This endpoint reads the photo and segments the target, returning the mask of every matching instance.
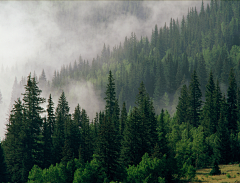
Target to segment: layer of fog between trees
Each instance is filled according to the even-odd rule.
[[[10,110],[10,101],[13,84],[16,76],[18,83],[22,77],[27,77],[30,72],[39,76],[44,68],[47,78],[50,82],[53,76],[54,70],[60,69],[63,64],[67,65],[78,59],[80,55],[91,63],[92,58],[100,54],[104,43],[110,46],[110,50],[114,46],[123,43],[125,37],[131,35],[131,32],[135,32],[137,37],[144,36],[150,37],[156,23],[160,27],[164,26],[166,21],[167,27],[171,17],[180,20],[187,12],[189,7],[196,7],[198,11],[201,5],[201,1],[149,1],[141,2],[142,9],[148,14],[147,19],[142,19],[141,15],[137,16],[129,14],[111,14],[110,8],[113,3],[118,6],[130,2],[114,1],[116,2],[104,1],[95,2],[87,1],[71,1],[61,2],[41,1],[35,2],[23,1],[19,2],[1,1],[0,22],[0,90],[2,94],[2,102],[0,105],[0,137],[4,138],[7,120]],[[71,113],[78,103],[86,110],[91,119],[93,118],[96,112],[102,110],[104,105],[103,101],[93,89],[91,83],[82,82],[77,87],[74,82],[71,87],[66,89],[78,96],[73,100],[69,101]],[[92,20],[96,19],[98,16],[97,12],[102,12],[102,16],[108,17],[108,21],[95,25]],[[49,93],[43,90],[42,96],[48,98]],[[53,98],[56,107],[59,95]],[[19,98],[21,95],[21,91],[19,91]],[[209,2],[204,2],[205,6]],[[46,107],[47,103],[43,105]]]

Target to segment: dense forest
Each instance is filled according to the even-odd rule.
[[[196,169],[206,167],[213,167],[212,174],[218,174],[214,170],[219,164],[240,163],[240,23],[240,3],[236,1],[227,1],[211,0],[210,4],[202,4],[199,14],[195,8],[189,8],[188,14],[181,21],[172,19],[169,26],[165,25],[159,29],[156,24],[153,28],[151,38],[145,37],[138,39],[134,33],[121,44],[112,48],[104,44],[101,55],[96,56],[91,62],[84,60],[80,55],[79,60],[55,71],[52,81],[47,80],[44,70],[39,78],[34,74],[22,79],[19,84],[15,80],[12,96],[12,108],[9,116],[5,138],[0,145],[0,182],[132,182],[177,182],[194,180]],[[81,104],[76,106],[74,111],[71,115],[67,98],[72,96],[61,89],[68,86],[72,81],[87,81],[93,83],[95,89],[101,92],[101,96],[105,102],[105,109],[101,111],[96,111],[96,116],[91,121],[85,109],[81,108]],[[50,94],[46,105],[46,99],[41,96],[42,88],[46,89]],[[57,105],[53,103],[52,96],[57,94],[61,92]],[[21,89],[23,94],[14,102],[17,89]],[[136,8],[123,9],[137,14],[140,10]],[[143,12],[142,18],[147,17],[147,12]],[[99,21],[111,21],[103,19]],[[121,6],[119,12],[123,11]]]

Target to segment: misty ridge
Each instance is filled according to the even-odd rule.
[[[104,2],[1,2],[3,10],[0,14],[0,22],[1,43],[0,56],[3,61],[0,74],[0,113],[2,120],[3,138],[0,142],[0,182],[28,182],[111,183],[136,183],[143,182],[164,183],[195,182],[213,180],[226,180],[239,181],[240,145],[240,3],[236,1],[212,0],[197,2],[150,2],[146,1]],[[222,167],[231,164],[227,173]]]
[[[65,65],[78,61],[80,56],[91,64],[92,60],[96,55],[100,55],[104,44],[112,50],[112,47],[124,42],[125,37],[130,35],[132,31],[138,36],[150,36],[154,25],[156,24],[163,26],[165,22],[169,22],[171,17],[177,17],[181,18],[187,12],[187,8],[194,6],[200,7],[200,2],[151,2],[88,2],[1,2],[2,9],[1,14],[1,52],[0,56],[1,62],[1,91],[3,98],[1,108],[1,136],[3,137],[4,133],[3,130],[13,103],[24,91],[23,87],[26,82],[26,77],[30,72],[36,76],[40,76],[43,68],[50,85],[53,76],[54,70],[59,70]],[[94,95],[90,98],[98,98],[99,104],[103,101],[96,96],[94,89],[90,87],[89,92]],[[101,105],[95,105],[96,107],[89,114],[92,118]],[[43,95],[46,99],[49,94],[49,88],[47,92],[42,87]],[[19,90],[13,91],[13,87],[18,87],[14,84],[15,78],[18,85]],[[88,110],[89,104],[82,103],[83,107]],[[81,93],[74,94],[81,100]],[[55,103],[57,102],[57,95],[54,99]],[[84,80],[82,86],[86,84]],[[75,106],[71,106],[72,110]]]

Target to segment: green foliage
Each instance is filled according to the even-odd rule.
[[[142,157],[142,161],[137,165],[128,166],[130,167],[127,170],[127,178],[126,182],[136,183],[141,182],[165,182],[164,179],[166,179],[168,167],[167,163],[166,156],[164,156],[160,159],[156,158],[150,158],[147,153]]]
[[[210,175],[220,175],[221,174],[221,170],[220,170],[217,162],[215,159],[214,165],[212,169],[209,174]]]
[[[8,179],[7,168],[5,160],[5,156],[2,146],[2,142],[0,142],[0,182],[7,182]]]
[[[96,157],[96,155],[90,163],[88,161],[84,166],[77,169],[74,174],[74,178],[73,183],[99,183],[97,182],[102,183],[105,176],[104,172],[99,171],[100,169],[100,164],[97,160]]]
[[[181,167],[182,177],[187,179],[189,181],[193,180],[195,178],[196,174],[196,170],[192,165],[188,165],[186,161],[183,165],[182,169]]]

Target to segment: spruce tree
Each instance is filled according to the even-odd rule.
[[[165,129],[164,118],[164,111],[162,108],[159,120],[158,129],[157,127],[158,135],[159,153],[160,153],[158,158],[160,158],[165,154],[170,155],[168,154],[167,154],[169,150],[168,147],[167,139],[166,137],[167,133]]]
[[[176,108],[177,108],[177,113],[176,111],[177,117],[178,124],[182,124],[183,122],[187,122],[188,120],[189,104],[189,96],[188,89],[186,85],[182,85],[184,86],[182,87],[179,99],[178,104]]]
[[[105,114],[99,114],[100,128],[99,127],[98,141],[98,146],[97,151],[98,159],[100,163],[101,167],[101,169],[106,175],[108,179],[109,180],[113,180],[115,181],[120,179],[119,175],[121,175],[119,171],[121,166],[120,167],[119,160],[120,147],[119,130],[118,132],[116,126],[116,122],[115,119],[119,121],[119,117],[117,113],[116,107],[115,90],[115,85],[113,77],[111,71],[109,72],[107,88],[105,94],[106,94],[105,101],[106,99]]]
[[[120,135],[123,136],[123,133],[125,128],[127,117],[127,113],[126,106],[125,102],[123,102],[122,111],[121,109],[120,123]]]
[[[197,75],[195,69],[192,75],[192,78],[190,82],[189,91],[189,110],[190,124],[191,124],[195,127],[197,127],[199,125],[200,111],[201,113],[202,99],[201,101],[202,94],[200,88],[200,86]]]
[[[205,93],[206,87],[205,89],[207,82],[207,74],[206,65],[205,61],[203,57],[203,56],[202,52],[199,57],[197,70],[197,74],[199,79],[200,88],[202,93],[205,94]]]
[[[49,126],[50,130],[51,137],[52,137],[54,130],[55,125],[55,121],[54,106],[54,102],[53,104],[51,93],[49,96],[47,108],[47,122]]]
[[[26,141],[27,137],[28,129],[26,122],[26,113],[21,100],[19,99],[18,99],[13,106],[13,109],[12,109],[8,120],[6,136],[3,146],[5,154],[5,158],[9,174],[9,178],[11,182],[26,182],[27,180],[27,174],[30,170],[33,167],[27,167],[26,165],[30,163],[33,164],[32,159],[31,152],[27,145]]]
[[[44,110],[41,106],[41,104],[45,102],[44,98],[40,97],[40,95],[42,91],[38,88],[37,83],[34,76],[32,79],[30,74],[27,79],[27,83],[25,86],[25,93],[23,94],[23,98],[24,104],[26,121],[25,122],[27,127],[26,136],[27,136],[26,141],[26,145],[28,148],[30,152],[29,159],[26,165],[27,169],[27,170],[31,171],[30,170],[35,163],[39,166],[43,165],[42,164],[42,145],[40,137],[41,131],[42,126],[43,122],[41,118],[40,114],[44,112]]]
[[[80,150],[79,154],[81,158],[84,162],[90,161],[93,153],[93,149],[91,135],[89,120],[89,119],[85,110],[83,108],[81,112],[82,125],[80,130],[81,136],[80,145],[79,152]]]
[[[141,139],[142,139],[140,130],[141,120],[140,116],[139,111],[135,106],[129,115],[123,134],[122,148],[121,151],[121,160],[124,166],[125,164],[126,168],[128,165],[137,165],[141,160],[142,155],[143,157],[142,144]]]
[[[216,127],[217,125],[215,119],[216,121],[215,115],[214,100],[215,84],[213,80],[213,75],[211,70],[209,77],[208,82],[206,86],[206,91],[205,96],[206,100],[205,104],[203,108],[203,113],[204,117],[203,122],[203,127],[206,134],[209,135],[214,134],[216,131]]]
[[[217,130],[217,134],[218,140],[217,147],[216,147],[219,153],[220,153],[220,157],[218,157],[219,163],[226,164],[230,162],[230,153],[229,155],[230,147],[230,137],[228,128],[226,128],[227,122],[227,121],[223,114],[221,112],[220,118],[218,124]]]
[[[231,69],[229,77],[229,87],[227,93],[227,100],[228,108],[227,113],[228,127],[230,131],[230,132],[235,133],[237,130],[237,86],[235,76],[233,69]]]
[[[3,182],[8,182],[8,179],[7,168],[5,160],[5,155],[2,147],[2,143],[0,140],[0,182],[5,183]]]
[[[58,163],[61,161],[62,157],[62,149],[64,146],[65,141],[67,136],[67,126],[69,118],[69,107],[65,95],[63,91],[59,99],[57,108],[56,109],[56,119],[53,136],[53,153],[54,163]]]
[[[52,161],[52,144],[51,129],[51,125],[47,122],[46,118],[43,118],[43,130],[42,134],[43,138],[42,136],[43,146],[43,153],[42,157],[43,159],[43,163],[41,167],[43,168],[47,168],[51,165]]]

